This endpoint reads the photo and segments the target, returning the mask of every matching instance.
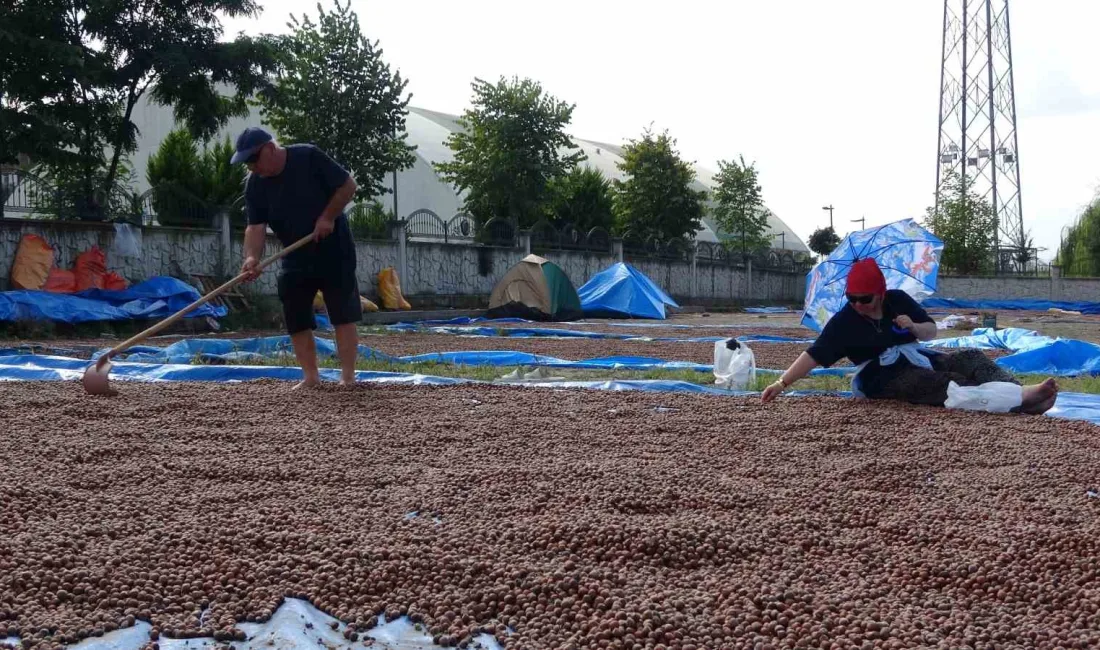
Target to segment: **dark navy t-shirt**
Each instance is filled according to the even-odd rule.
[[[923,308],[905,292],[900,290],[888,290],[883,301],[883,316],[878,322],[857,313],[851,304],[847,304],[829,320],[821,333],[807,351],[820,366],[828,367],[847,357],[855,366],[870,360],[874,360],[866,369],[873,373],[878,364],[877,357],[890,347],[916,342],[916,337],[907,330],[896,329],[893,320],[901,315],[908,315],[914,323],[933,322]]]
[[[284,246],[288,246],[312,232],[319,217],[335,193],[349,178],[349,173],[315,145],[296,144],[286,146],[287,155],[285,167],[278,176],[266,177],[251,173],[246,184],[245,195],[248,221],[250,225],[267,224]],[[333,233],[316,244],[309,244],[283,258],[283,269],[323,269],[334,265],[347,255],[349,245],[354,249],[346,214],[341,213],[335,220]]]

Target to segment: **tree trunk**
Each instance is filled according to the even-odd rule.
[[[122,141],[125,136],[126,125],[129,123],[137,98],[136,92],[137,80],[134,80],[129,89],[127,105],[114,142],[112,157],[102,191],[104,199],[102,208],[110,204],[110,197],[122,152]]]

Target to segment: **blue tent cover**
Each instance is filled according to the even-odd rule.
[[[619,262],[596,274],[578,290],[583,312],[587,316],[601,316],[666,319],[665,306],[679,308],[678,304],[646,275],[628,264]]]

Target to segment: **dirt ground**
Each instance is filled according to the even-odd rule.
[[[825,398],[783,398],[770,405],[738,398],[499,387],[357,387],[294,393],[279,381],[231,385],[127,384],[116,398],[87,398],[76,383],[7,383],[0,427],[0,630],[46,647],[147,619],[167,637],[217,633],[221,639],[239,638],[234,622],[269,617],[284,596],[299,596],[365,631],[379,612],[409,613],[446,644],[491,630],[510,648],[993,647],[1096,647],[1100,642],[1100,485],[1100,427],[1050,418],[962,414],[939,409]]]

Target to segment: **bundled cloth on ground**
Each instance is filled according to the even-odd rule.
[[[596,274],[577,291],[585,316],[593,317],[646,318],[662,320],[666,318],[666,307],[679,308],[679,305],[645,274],[628,264],[619,262]]]
[[[119,321],[143,319],[164,319],[202,297],[195,288],[175,278],[158,276],[128,288],[120,290],[93,288],[70,294],[23,290],[0,292],[0,321],[49,321],[73,324],[100,321]],[[187,318],[223,317],[227,309],[208,303],[189,313]]]

